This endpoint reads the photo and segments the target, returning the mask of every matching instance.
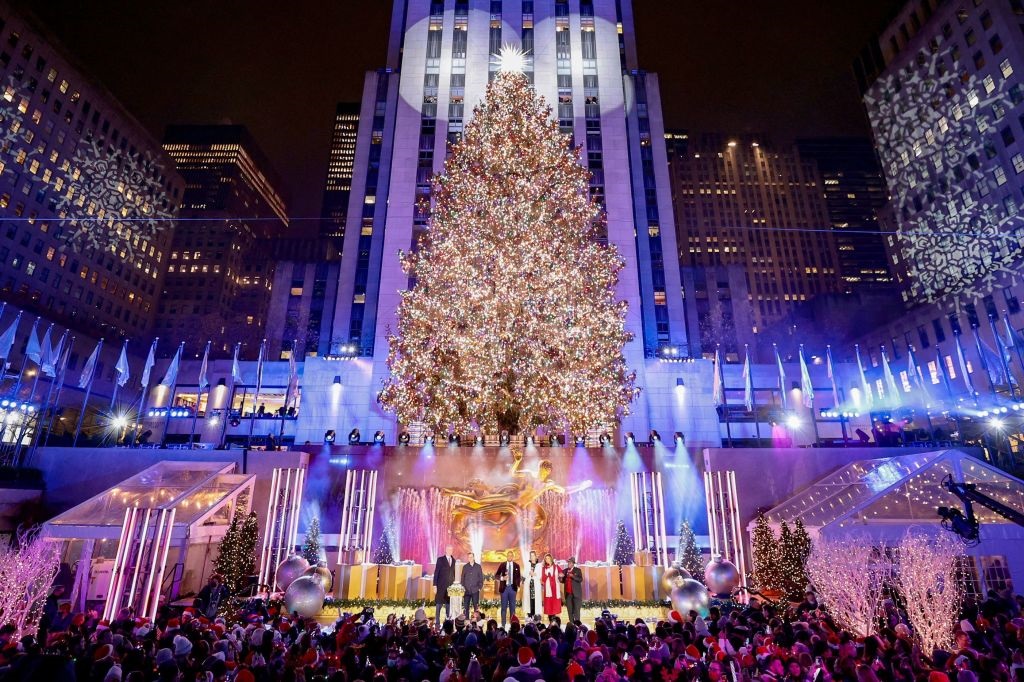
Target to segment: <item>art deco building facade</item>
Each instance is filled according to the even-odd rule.
[[[835,243],[823,194],[823,185],[814,162],[802,158],[796,150],[769,147],[762,137],[672,133],[667,137],[681,262],[687,268],[714,268],[737,265],[743,267],[750,304],[750,322],[755,334],[783,318],[797,303],[840,289]],[[701,324],[712,309],[700,310]]]
[[[223,352],[236,342],[242,342],[247,354],[255,354],[265,327],[275,266],[267,240],[284,235],[289,223],[279,183],[255,141],[242,125],[185,125],[168,127],[163,144],[186,182],[179,225],[171,245],[168,273],[161,300],[156,329],[162,344],[185,341],[190,348],[198,348],[209,339]]]
[[[0,299],[94,337],[146,336],[151,329],[168,261],[173,225],[184,184],[151,136],[104,87],[79,68],[56,39],[31,16],[8,3],[0,1],[0,116],[3,120],[0,153]]]
[[[332,130],[327,173],[323,199],[320,234],[330,242],[338,253],[342,252],[354,166],[360,110],[359,103],[339,103],[336,109]]]

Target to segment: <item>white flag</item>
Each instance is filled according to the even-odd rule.
[[[51,366],[55,363],[52,354],[51,337],[53,325],[52,323],[48,326],[40,343],[40,351],[38,363],[43,374],[49,374],[46,370],[47,366]]]
[[[297,367],[295,359],[295,351],[297,344],[293,343],[292,351],[289,357],[289,374],[288,385],[286,391],[285,406],[286,410],[293,405],[297,399],[298,387],[298,380]]]
[[[9,359],[16,336],[18,325],[19,325],[22,313],[20,311],[4,333],[0,335],[0,359]]]
[[[56,348],[52,347],[47,350],[46,358],[41,365],[41,372],[51,377],[55,377],[57,372],[57,366],[61,361],[64,342],[67,336],[66,330],[58,342]]]
[[[833,404],[835,408],[839,407],[840,403],[836,372],[833,363],[830,345],[829,347],[828,345],[826,350],[827,368],[827,375],[831,382],[831,387],[833,398]]]
[[[859,380],[861,385],[861,389],[864,395],[865,404],[871,406],[873,402],[873,394],[864,369],[859,349],[859,345],[855,345],[856,356],[859,375]]]
[[[79,380],[79,388],[85,389],[89,386],[94,376],[98,359],[103,342],[102,338],[97,344],[86,362]]]
[[[201,364],[198,381],[198,393],[202,393],[209,385],[207,374],[208,370],[208,357],[211,343],[208,341]]]
[[[163,379],[159,385],[169,388],[173,386],[176,382],[178,370],[179,370],[181,353],[184,344],[180,344],[178,348],[170,364],[169,364]]]
[[[145,362],[141,379],[141,386],[144,390],[149,386],[151,370],[155,364],[155,350],[158,340],[154,340],[151,346],[146,362]]]
[[[745,359],[743,368],[744,390],[744,404],[747,411],[753,411],[754,407],[754,394],[751,365],[750,361],[749,348],[745,350]]]
[[[802,400],[805,407],[809,409],[813,407],[814,395],[813,385],[809,373],[808,367],[805,360],[802,344],[799,349],[799,358],[801,377]]]
[[[41,345],[37,333],[38,319],[33,323],[27,343],[25,355],[35,363],[40,365],[41,355]]]
[[[130,369],[126,352],[127,341],[122,346],[121,354],[114,369],[118,372],[117,385],[122,387],[126,385],[130,377]]]
[[[778,351],[777,346],[774,349],[775,358],[777,366],[780,396],[783,409],[787,409],[787,405],[786,386],[785,387],[786,377],[785,372],[781,358]]]
[[[236,344],[234,351],[232,366],[232,382],[236,384],[244,384],[240,368],[239,361],[240,344]]]
[[[889,392],[890,401],[898,401],[899,392],[894,375],[889,364],[884,348],[883,348],[881,353],[883,373],[887,392]]]

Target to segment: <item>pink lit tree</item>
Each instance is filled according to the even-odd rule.
[[[58,543],[42,539],[35,528],[18,532],[15,545],[0,553],[0,615],[4,624],[13,624],[17,630],[17,637],[36,632],[44,601],[56,577],[59,566]]]
[[[806,564],[807,574],[821,599],[821,603],[840,625],[862,636],[868,636],[876,629],[883,599],[884,588],[892,577],[892,563],[884,544],[876,543],[865,536],[852,536],[836,539],[820,538],[814,542]]]
[[[925,653],[930,655],[936,649],[952,650],[954,629],[963,596],[963,591],[958,576],[958,563],[963,554],[962,545],[947,532],[929,533],[911,528],[898,545],[898,562],[894,583],[903,597],[909,622]]]

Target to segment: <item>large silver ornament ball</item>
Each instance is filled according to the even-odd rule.
[[[333,576],[331,572],[326,566],[320,565],[316,566],[312,566],[303,573],[303,576],[311,576],[315,577],[320,581],[324,588],[325,592],[331,592],[333,585]]]
[[[310,566],[307,560],[299,554],[293,554],[288,557],[278,566],[276,574],[276,581],[278,588],[283,591],[287,589],[293,581],[300,577]]]
[[[284,596],[285,608],[289,614],[296,613],[301,617],[310,618],[319,614],[322,610],[326,593],[318,576],[306,575],[296,578],[288,587]]]
[[[680,586],[671,589],[670,598],[673,608],[685,618],[689,617],[691,611],[696,611],[701,617],[705,617],[709,614],[710,600],[710,595],[706,587],[698,581],[691,579],[685,579]]]
[[[670,566],[664,572],[661,579],[662,587],[665,593],[670,593],[673,588],[681,586],[684,580],[692,578],[692,576],[683,568],[676,566]]]
[[[704,582],[713,595],[730,595],[740,583],[740,576],[737,568],[732,562],[719,558],[708,564],[705,570]]]

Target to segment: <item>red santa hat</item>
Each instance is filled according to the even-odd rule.
[[[519,662],[521,666],[527,666],[534,662],[534,655],[532,650],[528,647],[523,646],[519,648],[517,656]]]

